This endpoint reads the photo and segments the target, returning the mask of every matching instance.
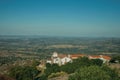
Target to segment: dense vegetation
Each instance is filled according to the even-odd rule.
[[[11,56],[7,57],[0,57],[0,65],[6,64],[7,63],[11,63],[17,60],[21,60],[21,58],[19,57],[12,57],[14,56],[10,57]]]
[[[110,61],[112,63],[120,63],[120,55],[115,55],[115,57],[114,55]]]
[[[75,60],[71,63],[68,63],[64,65],[60,66],[59,66],[56,64],[51,64],[47,63],[46,66],[46,68],[43,76],[42,74],[39,78],[39,79],[46,80],[47,80],[48,76],[50,76],[52,73],[61,72],[61,71],[66,73],[69,74],[73,74],[71,75],[70,75],[69,80],[113,80],[114,77],[114,80],[118,80],[118,73],[108,67],[103,65],[101,60],[97,59],[93,60],[89,60],[88,58],[84,57],[85,58],[80,58]],[[80,77],[81,75],[81,79]],[[94,78],[95,77],[97,78]]]
[[[40,72],[41,71],[37,70],[36,66],[40,63],[37,61],[33,61],[32,65],[28,66],[15,66],[11,68],[9,72],[9,76],[10,76],[17,80],[35,80],[37,76]]]
[[[18,65],[13,67],[12,66],[9,72],[9,76],[17,80],[48,80],[50,78],[66,75],[66,74],[70,75],[69,78],[69,80],[119,80],[118,77],[118,73],[114,70],[108,67],[104,64],[103,63],[100,59],[89,60],[87,57],[82,57],[84,58],[80,58],[73,60],[74,61],[70,63],[66,63],[65,65],[60,66],[56,64],[51,64],[47,63],[46,66],[46,68],[42,69],[44,68],[37,68],[36,65],[37,67],[40,63],[39,62],[34,60],[31,65],[27,66],[28,65],[18,66]]]
[[[76,71],[76,72],[69,76],[69,80],[112,80],[108,74],[104,71],[101,69],[99,68],[101,67],[95,66],[90,66],[88,67],[82,67]],[[114,80],[115,80],[115,79],[114,78]]]
[[[86,67],[82,67],[80,68],[76,71],[74,72],[76,73],[74,73],[69,76],[69,80],[119,80],[118,74],[113,70],[106,66],[101,66],[103,67],[93,65],[93,66]]]

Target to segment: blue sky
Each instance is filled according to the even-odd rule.
[[[69,36],[96,37],[119,37],[120,33],[120,0],[0,0],[0,35],[38,35],[57,36]]]

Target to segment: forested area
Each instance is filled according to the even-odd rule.
[[[108,65],[104,64],[103,64],[102,60],[98,59],[90,60],[86,57],[82,57],[84,58],[79,58],[74,60],[72,63],[68,63],[64,65],[60,66],[57,64],[52,64],[46,63],[46,68],[44,70],[41,68],[37,69],[36,67],[38,64],[38,62],[34,62],[33,65],[29,66],[16,66],[10,69],[9,75],[13,78],[17,80],[27,80],[25,79],[30,80],[50,80],[48,79],[60,76],[67,75],[65,74],[69,75],[69,76],[68,80],[119,80],[118,72],[115,70],[108,67]]]

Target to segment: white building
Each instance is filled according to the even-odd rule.
[[[55,51],[51,57],[51,60],[47,60],[47,63],[55,63],[61,65],[63,65],[68,62],[72,62],[72,60],[69,55],[59,54],[56,52]]]
[[[91,56],[90,54],[88,58],[91,59],[99,59],[103,61],[103,63],[108,63],[111,59],[111,57],[103,55],[93,55]]]
[[[87,56],[84,54],[73,54],[71,55],[59,54],[56,52],[55,51],[51,57],[51,59],[46,61],[46,62],[51,64],[55,63],[59,65],[63,65],[69,62],[72,62],[73,59],[76,59],[80,57],[88,57],[90,59],[100,59],[104,62],[102,63],[108,63],[110,61],[111,57],[103,55],[87,55]]]

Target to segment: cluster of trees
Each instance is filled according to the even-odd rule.
[[[65,65],[59,66],[56,64],[51,64],[47,63],[46,66],[46,68],[43,75],[40,77],[38,78],[42,80],[47,80],[48,76],[52,74],[52,73],[61,72],[61,71],[67,73],[68,74],[72,74],[73,73],[80,68],[84,67],[88,67],[93,65],[98,66],[102,66],[103,61],[99,59],[90,60],[86,57],[82,57],[84,58],[79,58],[72,61],[74,62],[70,63],[66,63]],[[78,78],[77,80],[79,80]]]
[[[37,61],[33,61],[33,64],[30,66],[15,66],[11,68],[9,72],[9,76],[10,76],[17,80],[36,80],[37,79],[37,75],[41,72],[38,70],[37,70],[36,66],[40,63]]]
[[[86,67],[82,67],[80,68],[76,71],[74,72],[76,73],[74,73],[69,76],[69,80],[119,80],[119,78],[115,71],[110,69],[110,68],[104,66],[104,67],[97,66],[93,65],[93,66]]]
[[[69,76],[69,80],[119,80],[119,78],[118,73],[114,70],[113,70],[104,64],[102,64],[103,62],[99,59],[94,59],[90,60],[87,58],[80,58],[76,60],[72,63],[70,63],[74,65],[70,65],[69,63],[69,66],[71,66],[70,69],[68,67],[69,70],[67,70],[67,67],[66,67],[65,71],[66,69],[67,71],[66,72],[70,71],[68,72],[71,74],[73,74]],[[67,65],[62,65],[65,66]]]
[[[16,80],[35,80],[36,77],[39,72],[37,69],[29,66],[25,66],[21,67],[22,66],[18,66],[16,67],[11,69],[10,76],[14,77]]]
[[[56,64],[51,64],[47,63],[46,65],[46,69],[45,70],[44,75],[39,78],[41,80],[47,80],[48,76],[52,74],[53,73],[54,73],[62,71],[68,74],[72,74],[69,76],[69,80],[119,80],[118,75],[118,73],[114,70],[113,70],[110,68],[104,65],[103,66],[103,61],[99,59],[94,59],[90,60],[86,57],[82,57],[84,58],[80,58],[73,60],[73,62],[72,63],[68,63],[64,65],[60,66],[59,66]]]
[[[76,70],[82,67],[94,65],[101,66],[103,62],[103,61],[99,59],[94,59],[90,60],[86,57],[81,58],[76,59],[71,63],[67,63],[66,65],[62,65],[61,68],[61,70],[66,72],[70,74],[70,73],[74,73]]]
[[[109,61],[112,63],[120,63],[120,55],[116,55],[118,56],[113,56],[111,60]]]
[[[29,60],[40,59],[40,57],[36,55],[36,57],[32,56],[33,57],[18,57],[12,56],[0,57],[0,66],[8,64],[13,64],[18,61]]]
[[[12,68],[10,72],[10,76],[14,77],[17,80],[48,80],[49,76],[55,76],[56,76],[55,72],[56,73],[61,72],[66,72],[64,73],[70,74],[69,79],[70,80],[119,80],[118,77],[118,75],[116,71],[104,65],[103,66],[103,61],[99,59],[96,59],[90,60],[86,57],[82,57],[84,58],[79,58],[72,61],[74,62],[70,63],[66,63],[65,65],[60,66],[57,64],[52,64],[46,63],[46,69],[44,69],[43,73],[42,71],[38,71],[36,67],[38,64],[38,62],[33,62],[35,63],[31,66],[20,66]],[[52,74],[54,73],[54,75]],[[58,75],[57,73],[57,77]]]
[[[8,56],[10,57],[0,57],[0,65],[2,65],[6,64],[11,63],[18,60],[22,60],[22,58],[20,57]]]

